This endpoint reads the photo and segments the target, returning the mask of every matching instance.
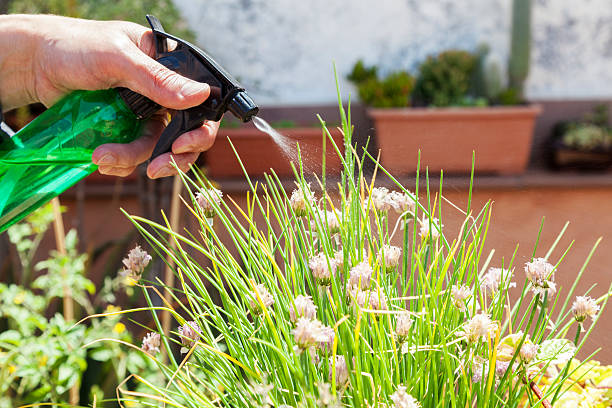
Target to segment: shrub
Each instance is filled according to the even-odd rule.
[[[410,96],[414,83],[414,78],[407,71],[400,71],[391,73],[379,80],[377,66],[366,67],[360,59],[355,65],[351,73],[346,77],[351,81],[356,84],[360,98],[367,105],[379,108],[404,107],[410,105]]]
[[[450,50],[441,53],[435,56],[430,56],[420,65],[417,79],[414,91],[414,98],[420,105],[443,107],[463,104],[471,88],[473,75],[477,67],[478,57],[475,55],[466,51],[456,50]]]

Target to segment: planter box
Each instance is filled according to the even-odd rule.
[[[228,140],[232,142],[249,176],[259,176],[270,172],[271,167],[280,176],[293,176],[293,171],[290,165],[291,161],[298,168],[297,142],[299,144],[305,172],[321,174],[323,147],[323,139],[321,127],[279,129],[280,133],[286,136],[282,148],[268,135],[249,125],[238,129],[220,129],[215,143],[212,148],[205,153],[208,176],[219,178],[228,177],[241,177],[244,173]],[[326,138],[326,170],[328,174],[339,173],[341,166],[341,161],[330,141]],[[334,141],[343,154],[344,148],[342,133],[337,129],[330,129]]]
[[[381,164],[389,171],[400,174],[412,173],[416,170],[418,151],[421,150],[421,169],[428,167],[431,173],[442,171],[446,173],[470,173],[472,164],[472,152],[475,151],[475,171],[482,173],[517,174],[523,172],[527,165],[531,148],[535,118],[542,110],[536,105],[528,106],[471,108],[424,108],[370,109],[368,112],[375,124],[378,145],[381,150]]]

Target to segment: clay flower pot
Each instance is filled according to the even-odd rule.
[[[430,174],[442,170],[446,173],[470,173],[472,164],[472,152],[475,151],[475,171],[481,173],[516,174],[523,172],[527,165],[531,148],[535,118],[542,109],[536,105],[523,106],[472,108],[421,108],[371,109],[367,111],[374,121],[378,145],[381,150],[381,163],[387,170],[400,174],[413,173],[416,168],[419,149],[421,153],[421,169],[429,168]]]
[[[293,176],[291,161],[297,167],[298,158],[297,151],[298,142],[306,172],[321,174],[323,151],[323,138],[321,128],[313,127],[278,129],[280,133],[286,137],[281,145],[277,144],[270,136],[250,126],[245,126],[237,129],[220,129],[215,143],[211,149],[206,152],[206,166],[208,170],[208,175],[215,178],[232,177],[242,177],[244,173],[230,144],[228,138],[236,150],[249,176],[261,176],[265,173],[271,173],[269,169],[273,169],[278,176]],[[331,143],[327,138],[326,143],[326,160],[325,167],[328,174],[339,173],[341,166],[341,161]],[[337,129],[330,129],[334,141],[343,154],[344,148],[342,133]]]

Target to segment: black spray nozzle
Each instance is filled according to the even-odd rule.
[[[244,91],[240,91],[231,100],[228,105],[228,110],[238,118],[244,122],[250,121],[249,120],[258,113],[259,109],[249,95]]]
[[[153,152],[151,159],[171,150],[172,143],[183,133],[200,127],[205,120],[219,121],[227,110],[244,122],[249,121],[260,110],[254,102],[239,83],[207,54],[202,50],[186,41],[165,32],[159,20],[155,16],[147,15],[147,19],[152,29],[154,37],[157,61],[167,67],[188,78],[209,84],[211,91],[210,96],[201,105],[177,112],[173,116],[171,121],[162,134]],[[141,118],[149,117],[161,107],[145,97],[127,89],[121,89],[120,94],[137,116]],[[168,39],[175,41],[177,45],[173,51],[168,50]]]

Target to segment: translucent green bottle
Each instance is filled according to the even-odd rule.
[[[95,148],[106,143],[127,143],[138,137],[141,130],[141,122],[124,101],[117,89],[98,91],[76,91],[66,96],[27,125],[11,138],[3,141],[0,145],[0,232],[7,228],[98,169],[92,162],[92,153]]]

